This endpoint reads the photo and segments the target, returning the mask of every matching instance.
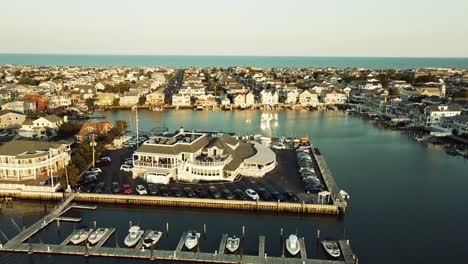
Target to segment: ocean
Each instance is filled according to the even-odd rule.
[[[56,66],[131,66],[135,67],[154,66],[163,66],[183,68],[192,66],[199,67],[210,67],[250,66],[267,68],[274,67],[337,67],[341,68],[358,67],[373,69],[408,69],[434,67],[437,68],[468,68],[468,58],[419,58],[363,57],[303,57],[269,56],[189,56],[167,55],[82,55],[48,54],[0,54],[0,65],[8,64],[25,65]]]

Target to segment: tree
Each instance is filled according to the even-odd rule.
[[[81,124],[76,123],[64,122],[59,128],[57,134],[58,134],[58,138],[63,138],[61,139],[69,138],[77,134],[81,128]]]
[[[139,100],[138,105],[144,105],[146,101],[146,97],[145,96],[141,96],[140,98],[139,96]]]
[[[90,98],[87,98],[85,102],[88,108],[89,109],[93,109],[94,107],[94,99]]]

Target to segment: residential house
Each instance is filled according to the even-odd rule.
[[[61,108],[66,108],[72,105],[72,101],[70,97],[67,95],[54,95],[49,98],[49,107],[50,109]]]
[[[279,102],[279,96],[277,92],[275,91],[265,89],[260,92],[260,100],[261,104],[266,105],[277,105]]]
[[[461,114],[461,110],[459,106],[457,105],[429,105],[424,109],[425,121],[425,125],[428,127],[440,127],[442,123],[442,119],[444,118],[456,116]]]
[[[109,132],[113,127],[112,122],[110,121],[102,121],[100,122],[85,122],[78,133],[77,132],[76,139],[81,142],[87,141],[86,142],[103,137],[107,136]]]
[[[28,119],[22,124],[21,128],[18,132],[19,135],[23,137],[36,138],[48,138],[55,137],[59,128],[63,123],[67,121],[55,115],[49,115],[37,118],[36,120]]]
[[[136,106],[139,102],[140,97],[138,93],[136,92],[126,92],[121,98],[120,96],[119,105],[122,106],[129,107]]]
[[[338,90],[331,90],[333,91],[325,92],[322,95],[322,102],[327,105],[333,105],[342,104],[346,103],[347,99],[347,95],[345,93]]]
[[[192,105],[191,101],[191,97],[189,95],[175,94],[173,95],[172,96],[172,105],[176,107],[188,107]]]
[[[66,167],[70,160],[70,148],[68,144],[43,141],[21,140],[13,140],[0,146],[0,179],[4,180],[13,181],[35,180],[40,178],[47,179],[49,175],[54,175]]]
[[[298,100],[299,96],[299,92],[296,88],[296,90],[292,90],[288,92],[287,91],[286,97],[284,102],[287,104],[296,104]]]
[[[0,129],[16,128],[21,127],[21,124],[25,121],[26,117],[24,114],[22,114],[8,110],[0,110]]]
[[[159,106],[164,105],[165,101],[165,94],[161,92],[157,91],[150,93],[147,95],[146,96],[146,105],[155,106]]]
[[[32,112],[36,112],[36,103],[33,101],[16,100],[16,101],[9,102],[5,103],[1,106],[2,110],[8,110],[24,114]]]
[[[309,106],[316,107],[319,103],[319,94],[313,91],[305,90],[303,92],[299,94],[299,104],[302,106]]]
[[[99,93],[97,96],[97,100],[95,101],[95,105],[98,106],[110,106],[114,105],[115,99],[116,101],[117,95],[114,93]]]
[[[36,105],[36,108],[37,112],[42,112],[48,110],[49,101],[49,97],[41,94],[26,94],[23,96],[23,100],[35,101]]]

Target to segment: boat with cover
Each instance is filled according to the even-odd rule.
[[[92,232],[91,233],[88,238],[88,242],[92,245],[95,244],[101,240],[109,231],[109,230],[110,229],[101,227],[99,228],[98,228]]]
[[[300,249],[299,240],[297,236],[293,234],[291,234],[286,240],[286,248],[289,253],[293,256],[297,255],[300,251]]]
[[[146,234],[143,239],[143,246],[147,248],[149,248],[154,245],[159,241],[162,236],[162,231],[152,230]]]
[[[89,236],[93,230],[93,229],[86,228],[82,228],[76,233],[75,233],[70,241],[74,244],[79,244],[86,240]]]
[[[340,250],[336,241],[328,240],[323,240],[322,243],[323,247],[327,253],[331,256],[335,258],[338,258],[341,254]]]
[[[139,226],[133,226],[129,228],[129,233],[126,237],[124,241],[124,242],[127,247],[131,247],[136,245],[140,240],[141,239],[144,232],[142,229],[141,231]]]
[[[228,237],[226,243],[226,248],[230,253],[234,252],[239,248],[240,242],[240,238],[238,238],[235,236],[231,237]]]
[[[195,231],[188,231],[187,236],[184,243],[185,247],[190,250],[197,246],[198,244],[198,239],[200,235],[200,234]]]

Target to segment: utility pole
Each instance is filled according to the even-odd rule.
[[[136,145],[138,149],[139,146],[139,133],[138,116],[138,107],[137,105],[134,107],[135,111],[135,116],[136,132]]]
[[[94,131],[92,134],[92,142],[91,140],[90,145],[92,148],[92,164],[94,168],[95,166],[95,146],[97,145],[95,141],[94,135]]]

